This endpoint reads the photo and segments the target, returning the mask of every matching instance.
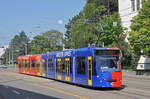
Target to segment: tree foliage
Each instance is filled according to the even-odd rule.
[[[87,2],[83,9],[79,14],[75,16],[70,20],[66,26],[67,32],[66,30],[65,39],[65,45],[68,47],[72,48],[76,48],[87,47],[89,43],[90,44],[96,44],[98,40],[98,45],[102,45],[104,42],[105,46],[106,47],[118,47],[122,50],[123,58],[123,65],[128,66],[132,64],[134,59],[132,54],[130,52],[130,48],[129,44],[125,42],[125,38],[124,31],[125,30],[121,25],[121,21],[120,17],[118,13],[118,0],[87,0]],[[115,26],[114,23],[117,23]],[[100,35],[100,40],[99,38]]]
[[[150,27],[149,29],[150,25],[150,1],[149,0],[145,1],[145,2],[140,10],[138,15],[134,17],[133,22],[133,24],[131,26],[130,38],[129,39],[131,46],[133,54],[134,53],[139,56],[142,54],[142,55],[146,55],[150,56]]]
[[[63,36],[61,32],[54,30],[47,31],[41,34],[34,37],[30,44],[30,54],[37,54],[46,53],[51,51],[55,51],[62,50],[62,42],[66,43],[65,44],[65,47],[70,48],[78,48],[87,47],[89,43],[90,44],[96,44],[100,45],[101,44],[105,44],[105,47],[118,47],[122,50],[124,58],[123,59],[123,64],[126,65],[130,65],[131,61],[127,59],[132,59],[132,55],[129,52],[129,47],[128,43],[125,43],[124,38],[125,40],[125,35],[123,34],[124,30],[124,29],[121,25],[121,20],[118,13],[118,0],[87,0],[87,2],[83,9],[80,13],[69,20],[68,24],[65,25],[66,29],[65,38],[63,41]],[[25,37],[20,39],[21,35],[25,35],[24,34],[20,34],[20,36],[19,36],[17,35],[13,38],[15,38],[15,44],[13,39],[13,44],[17,45],[16,49],[19,49],[20,53],[20,54],[17,55],[24,55],[24,44],[28,42],[28,41],[25,36],[22,37]],[[18,41],[23,40],[24,42],[20,42]],[[114,22],[118,24],[114,25]]]
[[[42,35],[39,35],[35,36],[31,42],[31,50],[30,54],[37,54],[46,53],[51,51],[55,51],[62,50],[62,33],[56,30],[52,30],[44,32]]]
[[[18,61],[17,60],[18,56],[21,56],[26,54],[26,49],[28,53],[30,50],[29,38],[27,36],[24,31],[22,31],[18,34],[20,35],[15,35],[11,41],[9,45],[9,48],[7,48],[3,56],[4,60],[3,59],[3,63],[14,62],[14,63]],[[9,59],[9,55],[10,57],[10,62]]]
[[[113,44],[113,42],[116,42],[116,39],[120,36],[118,35],[122,34],[124,29],[122,27],[120,23],[120,21],[119,14],[115,11],[118,11],[114,9],[117,9],[116,2],[114,2],[107,0],[106,1],[102,0],[87,0],[87,3],[84,8],[79,14],[72,18],[66,26],[67,29],[66,34],[65,44],[70,47],[72,48],[76,48],[85,47],[89,45],[87,44],[95,44],[97,41],[100,34],[100,39],[98,43],[101,44],[104,42],[106,46]],[[114,21],[115,22],[117,23],[117,26],[113,26]],[[108,7],[108,5],[113,5],[112,8]],[[102,31],[101,24],[102,26],[104,31],[102,33]],[[108,9],[110,15],[108,15]],[[116,1],[118,0],[113,0]]]
[[[106,8],[105,13],[105,14],[110,15],[115,12],[118,12],[118,0],[87,0],[87,4],[95,4],[95,7],[100,7],[98,6],[102,5]]]

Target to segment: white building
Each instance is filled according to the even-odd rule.
[[[2,55],[4,54],[6,50],[9,46],[7,44],[6,46],[0,47],[0,65],[1,63]]]
[[[142,0],[118,0],[119,4],[119,13],[121,18],[122,24],[123,27],[127,28],[127,32],[126,30],[127,36],[126,41],[128,41],[128,39],[127,39],[129,36],[128,32],[131,30],[130,27],[130,26],[132,23],[132,21],[133,17],[137,15],[139,10],[142,6]],[[145,56],[141,56],[138,62],[137,70],[150,70],[150,57]]]
[[[0,59],[2,56],[5,52],[5,51],[9,46],[7,44],[6,46],[0,47]]]
[[[150,57],[145,56],[141,56],[138,62],[137,69],[138,70],[150,70]]]
[[[127,28],[126,34],[127,32],[127,38],[129,37],[128,31],[130,31],[130,26],[132,23],[132,18],[138,14],[139,8],[143,7],[142,6],[142,0],[118,0],[119,6],[119,13],[121,18],[122,24],[123,27]],[[128,40],[126,38],[126,40],[127,42]]]

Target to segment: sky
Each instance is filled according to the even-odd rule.
[[[58,30],[62,32],[65,32],[65,24],[67,24],[69,20],[70,19],[74,16],[78,14],[83,8],[86,3],[86,0],[0,0],[0,46],[8,45],[12,38],[16,35],[23,30],[27,34],[29,38],[33,38],[35,36],[44,32],[48,30],[54,29]]]

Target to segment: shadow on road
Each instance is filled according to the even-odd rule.
[[[121,87],[111,88],[112,87],[105,88],[93,87],[82,85],[72,83],[58,80],[56,79],[44,77],[33,75],[29,75],[31,76],[45,79],[48,79],[59,82],[72,85],[75,86],[89,89],[103,91],[114,91],[118,90],[118,91],[123,89],[129,86],[126,85],[122,85]],[[29,74],[24,74],[27,75]]]
[[[128,86],[125,85],[123,85],[120,87],[113,88],[111,87],[102,88],[96,87],[92,87],[80,85],[76,85],[76,86],[80,86],[80,87],[94,90],[103,91],[115,91],[119,90],[118,91],[123,89]]]
[[[89,89],[103,91],[112,91],[115,90],[113,91],[119,90],[117,91],[127,88],[125,87],[129,87],[127,85],[123,85],[120,87],[113,88],[109,87],[105,88],[93,87],[82,85],[72,83],[58,80],[49,78],[47,78],[45,79],[49,79],[63,83],[69,84],[75,86]]]
[[[30,91],[17,88],[15,88],[10,86],[0,85],[0,99],[58,99],[58,98],[50,96],[42,95],[44,94],[37,93]]]
[[[1,82],[0,80],[0,83],[6,83],[18,81],[23,79],[17,79],[15,80],[9,80],[3,81]]]

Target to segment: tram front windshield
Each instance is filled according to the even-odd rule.
[[[100,72],[104,72],[117,71],[115,72],[120,71],[120,62],[119,55],[114,55],[116,56],[112,55],[96,55],[95,57],[96,63]]]

